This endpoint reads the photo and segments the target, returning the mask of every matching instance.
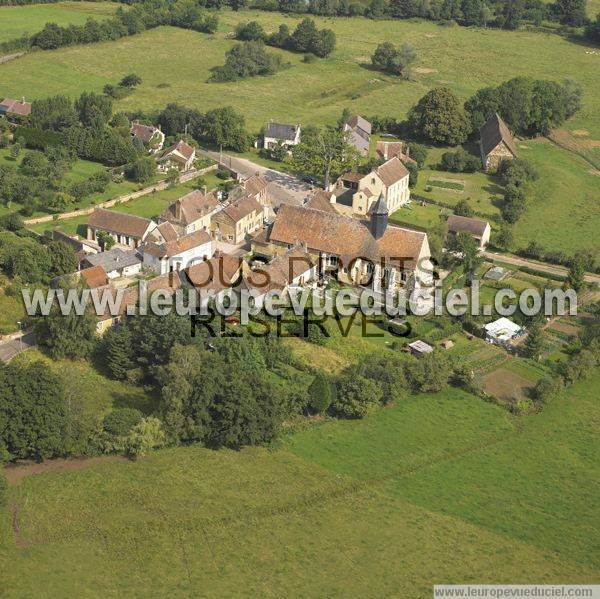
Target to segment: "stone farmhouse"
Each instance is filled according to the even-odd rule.
[[[489,222],[481,219],[467,217],[456,215],[450,215],[447,220],[448,235],[456,235],[459,233],[465,233],[471,235],[477,242],[482,251],[490,241],[491,228]]]
[[[169,222],[179,234],[187,234],[202,230],[210,230],[211,219],[221,208],[221,204],[217,195],[214,191],[207,193],[206,190],[194,190],[172,203],[159,217],[159,223]]]
[[[102,231],[110,234],[118,244],[132,248],[137,248],[156,227],[156,223],[149,219],[133,215],[104,209],[100,208],[95,210],[89,217],[87,229],[87,239],[98,243],[98,233]]]
[[[517,156],[516,147],[512,136],[507,126],[498,114],[493,114],[480,129],[480,150],[484,171],[495,171],[499,166],[502,160],[513,159]]]
[[[253,199],[263,207],[264,214],[264,218],[267,219],[274,214],[271,199],[267,192],[268,182],[261,176],[258,173],[242,181],[242,182],[229,192],[228,199],[230,203],[235,203],[245,198],[249,198]]]
[[[211,224],[212,231],[216,239],[228,242],[234,244],[238,244],[244,241],[245,237],[263,226],[264,220],[264,211],[263,207],[257,200],[250,196],[246,196],[241,199],[230,203],[212,217]]]
[[[182,172],[184,172],[192,169],[196,157],[195,152],[195,148],[188,144],[182,140],[179,141],[167,148],[157,160],[159,170],[163,171],[167,171],[174,168]]]
[[[333,195],[331,200],[342,213],[347,214],[366,215],[382,193],[389,209],[392,213],[410,200],[409,179],[409,172],[397,157],[394,157],[367,174],[352,172],[346,173],[341,176],[330,190]]]
[[[371,123],[359,115],[355,115],[342,125],[342,130],[349,133],[348,138],[348,143],[356,148],[361,156],[367,156],[369,152],[372,127]]]
[[[164,243],[148,242],[144,244],[142,250],[143,266],[154,271],[160,276],[169,272],[183,270],[197,262],[206,260],[213,255],[213,241],[207,231],[199,230],[194,232]]]
[[[139,121],[133,121],[131,127],[130,131],[132,138],[138,139],[148,150],[152,154],[159,152],[163,148],[165,137],[164,133],[158,128],[151,125],[140,124]]]
[[[263,149],[272,149],[280,145],[287,147],[298,145],[300,143],[301,135],[301,125],[297,124],[293,125],[276,123],[271,121],[267,125],[263,137]]]
[[[328,274],[348,283],[368,286],[377,291],[393,291],[403,287],[415,288],[430,285],[432,281],[429,246],[426,233],[411,230],[388,224],[388,209],[382,193],[372,209],[368,220],[362,220],[327,211],[283,204],[273,225],[253,240],[252,249],[256,254],[271,258],[284,254],[299,244],[303,244],[312,259],[317,262],[319,277]]]

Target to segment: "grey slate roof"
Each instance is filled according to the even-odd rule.
[[[102,266],[107,273],[142,263],[135,250],[123,250],[119,248],[114,248],[109,251],[87,256],[84,261],[91,266]]]
[[[296,137],[297,125],[292,125],[269,122],[265,131],[265,137],[273,138],[281,140],[293,141]]]

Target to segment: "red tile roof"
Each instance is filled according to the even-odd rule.
[[[31,112],[31,104],[24,101],[20,101],[9,98],[5,98],[0,104],[0,113],[16,114],[20,116],[28,116]]]
[[[80,271],[80,275],[85,281],[87,285],[90,289],[101,287],[107,285],[109,282],[109,280],[106,272],[102,266],[99,265],[84,269]]]

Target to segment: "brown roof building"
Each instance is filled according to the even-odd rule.
[[[507,126],[498,114],[494,114],[488,120],[480,129],[480,149],[483,166],[485,171],[492,171],[498,168],[502,160],[507,160],[514,159],[517,155],[516,147],[512,136]]]
[[[31,103],[25,102],[24,98],[20,101],[9,98],[4,98],[0,103],[0,116],[4,115],[8,116],[25,117],[30,115],[31,111]]]
[[[346,277],[352,281],[360,280],[364,271],[369,271],[368,261],[375,264],[388,263],[387,268],[377,266],[378,276],[373,276],[373,287],[378,290],[403,284],[413,275],[425,275],[426,266],[422,262],[430,258],[427,234],[388,224],[387,206],[382,195],[373,207],[369,220],[364,221],[334,213],[315,209],[288,205],[282,206],[265,242],[254,242],[253,247],[258,254],[273,255],[282,253],[301,243],[314,258],[324,260],[326,264],[339,266]]]
[[[480,219],[455,215],[449,216],[447,221],[448,233],[454,235],[461,233],[465,233],[472,236],[478,243],[481,250],[485,247],[489,241],[491,232],[490,222]]]
[[[175,168],[181,171],[186,171],[192,169],[195,158],[195,148],[193,147],[183,140],[180,140],[166,149],[157,161],[161,170],[168,170],[171,168]]]
[[[119,244],[128,246],[136,249],[140,244],[151,231],[156,228],[156,224],[150,219],[124,213],[99,208],[92,213],[88,221],[87,234],[88,239],[98,242],[97,234],[101,231],[109,233],[115,240]]]
[[[132,136],[140,141],[146,146],[148,146],[149,151],[154,153],[161,150],[164,144],[165,136],[160,129],[151,125],[147,125],[141,124],[137,121],[133,121],[130,131]]]
[[[86,268],[80,271],[80,275],[84,280],[87,286],[91,289],[102,287],[109,284],[109,280],[108,276],[102,265]]]
[[[262,226],[264,222],[264,213],[263,206],[256,200],[253,197],[247,196],[240,200],[232,202],[214,215],[211,222],[211,227],[217,238],[236,244],[240,243],[245,239],[246,235],[251,234]]]
[[[219,210],[221,205],[214,190],[208,193],[202,190],[194,190],[172,203],[159,217],[159,222],[169,222],[181,233],[189,233],[199,230],[210,228],[211,217]]]

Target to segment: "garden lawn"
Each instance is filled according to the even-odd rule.
[[[268,51],[281,54],[293,66],[272,76],[254,78],[228,83],[209,83],[210,68],[223,64],[225,53],[235,42],[228,36],[239,21],[257,20],[270,32],[285,22],[292,28],[301,19],[276,13],[222,10],[219,14],[221,22],[218,32],[213,36],[166,26],[112,42],[77,46],[32,54],[0,66],[0,79],[7,95],[38,97],[64,92],[74,97],[85,91],[100,91],[105,83],[116,83],[125,73],[136,72],[144,81],[131,95],[117,103],[118,110],[160,109],[170,102],[178,102],[204,111],[228,103],[244,113],[251,129],[257,131],[271,118],[284,122],[300,122],[304,125],[334,123],[345,107],[368,116],[374,113],[402,118],[410,107],[433,86],[447,85],[464,100],[481,87],[497,84],[518,74],[560,80],[571,75],[582,84],[585,93],[583,109],[568,126],[588,130],[592,139],[600,139],[600,98],[597,93],[600,77],[596,55],[586,54],[587,46],[573,43],[557,35],[459,27],[441,27],[429,22],[367,20],[363,18],[332,19],[316,18],[318,26],[332,27],[337,37],[337,48],[329,58],[303,64],[301,55],[274,49]],[[385,41],[412,43],[419,56],[412,81],[408,82],[371,70],[370,57],[378,44]]]
[[[429,597],[434,582],[487,582],[590,583],[598,579],[598,557],[594,549],[597,506],[593,483],[598,483],[596,378],[556,400],[541,414],[517,420],[502,409],[451,388],[436,396],[414,397],[360,421],[326,421],[287,437],[275,447],[212,451],[195,446],[163,450],[136,462],[109,460],[67,472],[50,472],[27,477],[9,489],[9,504],[0,523],[0,566],[5,559],[4,591],[7,596],[127,595],[185,595],[219,597],[243,594],[266,596],[398,596],[410,599]]]
[[[119,4],[108,2],[85,2],[62,2],[51,4],[45,4],[22,6],[0,6],[0,43],[20,37],[24,34],[32,34],[41,30],[49,21],[61,26],[76,25],[83,25],[88,18],[102,19],[110,17],[116,10]],[[4,92],[0,86],[0,96]]]

